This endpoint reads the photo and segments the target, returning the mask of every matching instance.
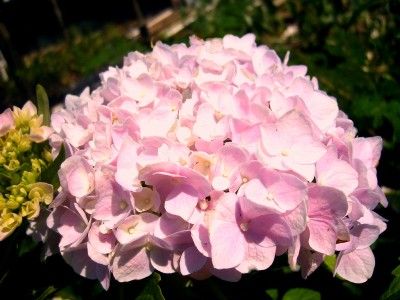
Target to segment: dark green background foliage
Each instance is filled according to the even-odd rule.
[[[309,74],[318,78],[321,88],[337,98],[340,106],[355,122],[361,136],[381,135],[384,139],[384,149],[378,172],[380,184],[390,188],[388,209],[379,208],[378,213],[389,220],[387,230],[373,246],[376,259],[376,268],[373,276],[367,283],[359,285],[349,283],[333,277],[327,266],[322,266],[306,280],[288,269],[286,256],[278,257],[270,269],[245,275],[239,283],[230,283],[214,278],[203,281],[198,281],[176,275],[154,275],[146,280],[124,284],[113,281],[108,292],[104,292],[98,283],[79,277],[69,268],[58,254],[44,261],[40,260],[41,245],[33,242],[28,238],[23,239],[23,230],[18,230],[11,238],[0,244],[0,296],[7,292],[16,299],[47,299],[57,296],[64,299],[163,299],[162,293],[166,299],[391,299],[400,299],[400,240],[398,234],[400,227],[400,146],[400,1],[327,0],[261,1],[239,0],[218,1],[216,7],[207,10],[209,3],[200,2],[196,10],[201,12],[197,20],[167,42],[187,42],[188,36],[195,34],[201,37],[220,37],[228,33],[240,35],[250,32],[256,33],[258,43],[266,44],[277,51],[282,58],[288,50],[291,54],[290,64],[302,64],[308,66]],[[117,63],[127,51],[149,49],[149,45],[132,42],[120,34],[121,29],[111,25],[98,32],[84,32],[80,29],[72,28],[70,41],[66,42],[61,52],[52,50],[31,59],[28,67],[21,69],[19,73],[32,88],[38,81],[50,88],[50,97],[53,91],[65,88],[71,77],[83,78],[97,72],[104,66]],[[7,88],[8,95],[18,95],[11,82]],[[293,34],[288,34],[287,28],[294,28]]]

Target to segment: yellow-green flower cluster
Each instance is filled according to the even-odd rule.
[[[42,203],[49,205],[53,198],[53,189],[52,185],[41,182],[41,175],[52,162],[52,158],[49,145],[46,141],[51,132],[50,128],[42,125],[42,115],[38,116],[36,108],[31,102],[27,102],[22,109],[15,107],[12,111],[8,109],[0,115],[0,241],[4,239],[8,236],[22,223],[24,218],[31,220],[35,219],[39,215],[40,209]]]

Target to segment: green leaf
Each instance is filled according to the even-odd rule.
[[[76,294],[71,286],[68,286],[58,291],[53,295],[52,299],[67,300],[81,300],[82,298]]]
[[[400,299],[400,277],[396,277],[391,283],[389,287],[381,297],[381,300],[393,300]]]
[[[324,263],[327,268],[328,268],[332,273],[334,269],[336,264],[336,255],[332,255],[330,256],[326,256],[324,259]]]
[[[359,285],[345,281],[342,282],[343,287],[347,289],[348,293],[352,295],[352,298],[359,298],[361,297],[363,292],[361,287]]]
[[[288,291],[287,291],[283,297],[283,300],[300,300],[298,299],[305,300],[320,300],[321,296],[319,292],[310,289],[302,288],[295,288]]]
[[[34,241],[31,237],[27,236],[28,237],[24,237],[18,245],[18,256],[20,257],[34,249],[38,244],[38,242]]]
[[[392,272],[392,274],[396,277],[400,277],[400,265],[396,267]]]
[[[48,96],[44,88],[44,87],[39,84],[37,84],[36,89],[36,96],[37,100],[38,112],[39,115],[43,115],[43,125],[48,126],[50,125],[50,116],[49,101]]]
[[[44,290],[41,294],[41,295],[34,299],[39,300],[44,300],[49,298],[49,296],[55,292],[56,292],[56,288],[52,287],[54,286],[50,286],[45,289],[47,290]]]
[[[45,182],[53,185],[53,190],[57,190],[60,185],[59,179],[58,176],[58,170],[59,170],[62,163],[65,159],[65,149],[63,145],[62,145],[59,153],[57,157],[41,175],[41,180]]]
[[[137,300],[165,300],[165,299],[162,293],[161,289],[158,284],[161,280],[161,276],[157,273],[155,271],[152,276],[148,279],[146,285],[142,291],[136,299]]]
[[[277,300],[279,295],[278,290],[279,289],[277,289],[271,288],[273,289],[268,289],[266,290],[266,294],[273,300]]]

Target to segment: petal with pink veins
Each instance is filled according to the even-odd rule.
[[[160,272],[168,274],[173,273],[176,271],[173,266],[173,252],[170,250],[165,249],[158,247],[153,246],[150,250],[149,254],[152,267]]]
[[[179,265],[181,274],[185,276],[193,273],[198,271],[204,266],[207,261],[207,257],[206,257],[199,252],[196,247],[189,247],[183,252],[181,256]]]
[[[274,260],[275,256],[276,246],[272,244],[270,247],[264,247],[254,243],[248,243],[247,248],[245,259],[235,268],[242,273],[248,273],[253,270],[264,270],[270,267]]]
[[[239,226],[235,223],[220,221],[213,221],[210,231],[211,255],[213,266],[217,269],[226,269],[233,268],[237,266],[242,262],[245,257],[246,249],[246,242],[240,230]]]
[[[117,250],[112,262],[111,268],[115,279],[120,282],[126,282],[134,280],[139,280],[147,277],[151,275],[153,271],[153,267],[151,266],[147,251],[145,247],[139,247],[135,248],[126,250]]]
[[[362,283],[367,281],[372,276],[375,265],[375,259],[370,247],[362,249],[357,249],[352,252],[345,254],[340,254],[337,260],[336,268],[335,270],[338,275],[347,280],[354,283]]]

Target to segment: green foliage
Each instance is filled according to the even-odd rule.
[[[51,98],[55,96],[60,97],[71,89],[81,80],[88,76],[95,75],[105,67],[120,64],[124,55],[133,50],[143,51],[149,49],[140,43],[126,37],[126,27],[108,25],[101,29],[96,31],[89,31],[76,27],[72,27],[68,29],[68,33],[69,39],[28,55],[24,59],[24,65],[15,71],[20,82],[24,84],[28,91],[39,82],[46,84],[47,93]],[[5,82],[0,81],[0,97],[5,97],[4,103],[15,103],[19,97],[25,97],[22,91],[18,91],[14,81]],[[18,102],[22,103],[27,99],[23,99]],[[7,92],[3,95],[2,90]]]
[[[58,174],[58,170],[59,170],[62,163],[65,160],[66,156],[65,149],[63,145],[62,144],[60,151],[58,155],[54,161],[52,161],[45,171],[41,174],[41,179],[45,182],[52,184],[55,191],[59,188],[60,184]]]
[[[392,274],[396,277],[400,277],[400,265],[396,267],[392,272]]]
[[[43,116],[43,125],[48,126],[50,125],[50,115],[49,100],[46,92],[44,88],[44,87],[39,84],[36,87],[36,98],[37,102],[38,114]]]
[[[324,259],[324,264],[328,269],[329,271],[333,272],[336,264],[336,255],[332,255],[330,256],[326,256]]]
[[[46,288],[35,300],[45,300],[49,298],[49,296],[50,296],[57,290],[52,286],[50,286]]]
[[[161,280],[161,276],[158,273],[154,272],[147,280],[146,284],[144,288],[138,297],[136,297],[136,300],[165,300],[165,299],[160,288],[158,284]]]
[[[203,38],[214,37],[221,37],[228,33],[233,33],[239,35],[243,35],[248,32],[257,32],[264,29],[264,18],[267,17],[265,8],[257,1],[247,0],[238,1],[234,0],[227,0],[223,1],[218,1],[215,8],[210,7],[212,4],[207,1],[197,3],[200,7],[196,10],[205,12],[204,14],[200,14],[198,20],[192,24],[188,30]]]
[[[278,289],[270,288],[272,289],[268,289],[267,288],[266,293],[272,300],[278,300],[278,298],[279,294]]]
[[[391,283],[389,287],[381,297],[381,300],[393,300],[400,299],[400,266],[399,264],[392,272],[392,273],[395,277]]]
[[[302,288],[293,288],[286,292],[283,297],[283,300],[300,300],[298,299],[305,300],[320,300],[321,296],[319,292],[310,289]]]

